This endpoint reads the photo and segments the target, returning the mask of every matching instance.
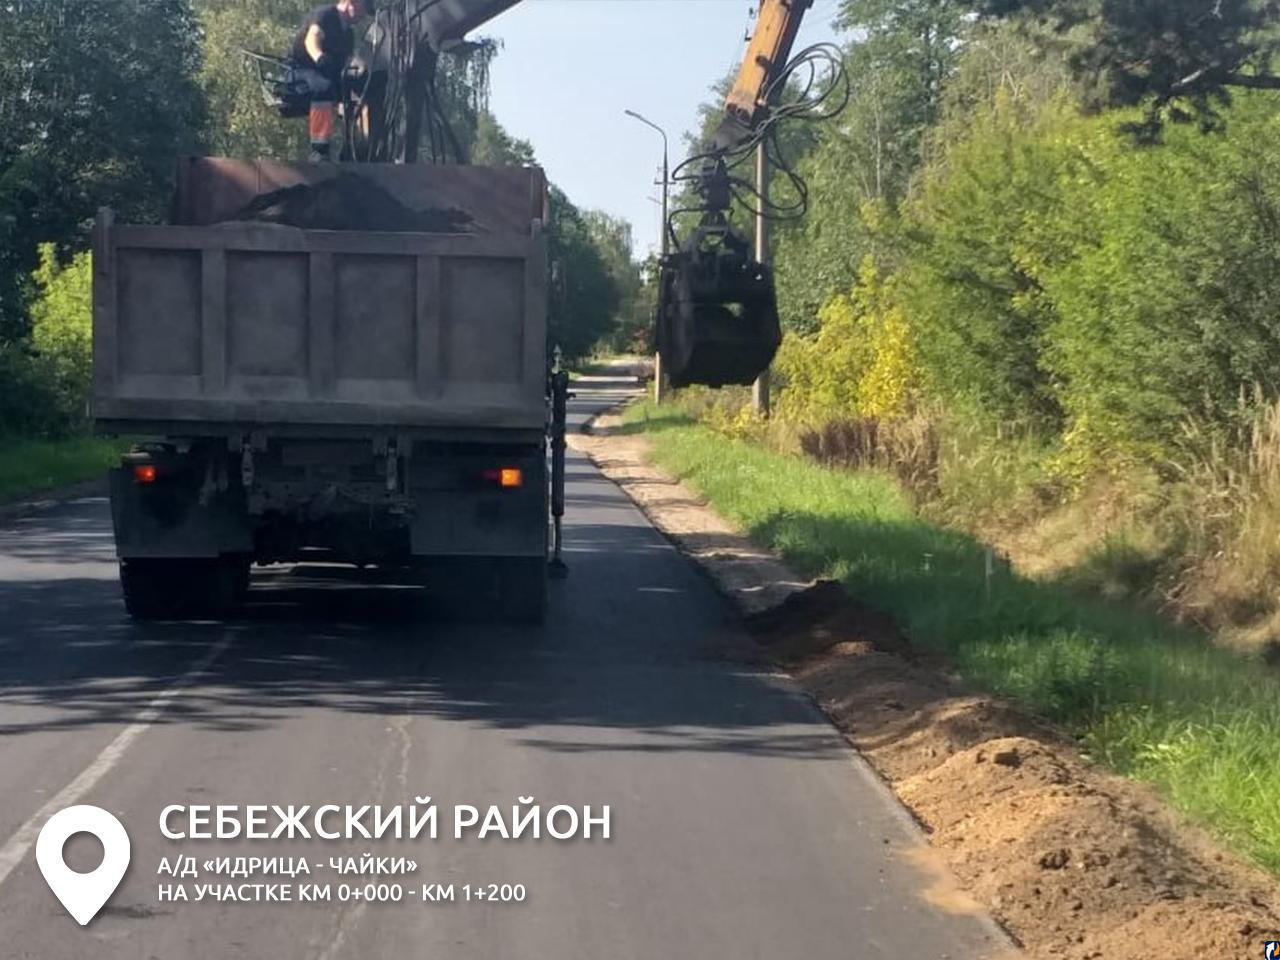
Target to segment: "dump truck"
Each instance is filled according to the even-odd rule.
[[[468,597],[474,608],[526,623],[544,618],[549,554],[563,508],[563,425],[567,375],[550,370],[547,329],[546,181],[539,169],[396,165],[335,166],[201,158],[182,161],[169,225],[121,225],[109,210],[100,211],[94,235],[92,414],[99,432],[142,438],[110,473],[111,506],[124,600],[132,617],[146,619],[225,615],[245,595],[251,564],[328,562],[404,569],[446,598]]]

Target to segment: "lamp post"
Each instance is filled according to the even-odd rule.
[[[669,159],[668,138],[664,129],[632,109],[625,109],[624,113],[658,132],[662,138],[663,144],[661,220],[660,251],[661,257],[665,258],[669,251],[669,234],[668,225],[669,203]],[[655,351],[654,364],[654,402],[658,404],[662,403],[664,391],[662,362],[661,353]]]

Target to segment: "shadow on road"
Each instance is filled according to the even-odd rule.
[[[829,730],[812,726],[812,709],[775,678],[748,666],[749,643],[730,612],[702,578],[623,500],[615,487],[576,462],[566,556],[572,575],[553,584],[549,621],[543,629],[438,621],[422,588],[396,583],[377,571],[317,567],[273,568],[256,572],[249,603],[233,622],[135,624],[125,616],[115,575],[105,504],[81,503],[71,513],[32,518],[0,531],[0,609],[0,737],[128,722],[214,644],[229,638],[229,647],[157,721],[227,731],[267,728],[305,710],[445,718],[529,732],[527,745],[546,750],[710,751],[807,757],[833,755],[842,748]],[[548,732],[556,726],[575,728],[568,737]]]

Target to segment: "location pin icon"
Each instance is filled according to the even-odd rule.
[[[92,805],[76,805],[64,809],[52,816],[42,828],[36,843],[36,857],[38,865],[48,885],[74,919],[82,926],[86,925],[102,908],[118,886],[129,864],[131,849],[129,837],[120,821],[108,811]],[[63,855],[64,844],[72,835],[83,832],[96,836],[103,846],[103,861],[95,870],[85,873],[74,871],[66,865]]]

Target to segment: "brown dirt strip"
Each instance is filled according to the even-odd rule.
[[[1198,829],[1171,812],[1151,790],[1103,771],[1083,758],[1067,735],[992,697],[968,691],[937,658],[918,653],[890,619],[849,597],[836,582],[806,584],[775,557],[749,541],[682,484],[650,465],[646,438],[616,434],[616,418],[601,418],[589,434],[570,441],[625,490],[661,531],[698,563],[742,611],[762,658],[785,668],[886,780],[927,831],[934,849],[970,896],[996,917],[1032,957],[1102,960],[1261,958],[1265,941],[1280,940],[1280,891],[1271,877],[1224,851]]]

